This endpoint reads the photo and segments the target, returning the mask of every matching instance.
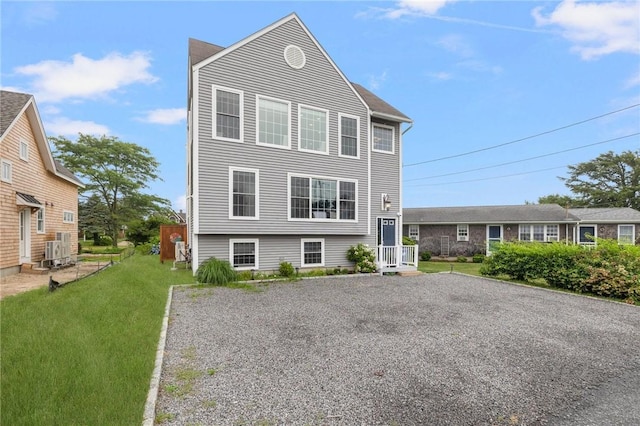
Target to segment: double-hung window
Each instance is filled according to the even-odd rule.
[[[373,124],[373,151],[388,153],[394,154],[394,127],[378,124]]]
[[[298,118],[299,124],[299,150],[313,152],[329,154],[328,139],[328,111],[301,105],[299,105],[299,114]]]
[[[357,220],[357,206],[356,202],[357,196],[357,181],[350,180],[289,175],[289,219],[330,220]]]
[[[74,223],[74,212],[65,210],[64,212],[63,210],[63,223]]]
[[[419,225],[409,225],[408,230],[408,236],[415,241],[419,241]]]
[[[301,264],[303,267],[316,266],[324,266],[324,239],[302,239],[301,242]]]
[[[546,225],[538,224],[521,224],[519,227],[519,241],[533,241],[542,242],[559,241],[559,225],[555,224]]]
[[[9,183],[13,182],[12,181],[12,163],[11,161],[2,159],[1,161],[0,159],[0,180]]]
[[[230,257],[233,267],[239,270],[258,269],[259,265],[258,261],[259,257],[259,243],[257,239],[230,239]]]
[[[257,94],[257,113],[258,119],[257,128],[257,144],[266,145],[289,149],[290,147],[290,111],[291,107],[290,102],[264,97]]]
[[[242,141],[243,137],[243,92],[231,89],[213,86],[213,112],[215,125],[213,138],[232,141]]]
[[[635,226],[633,225],[622,224],[618,226],[618,242],[621,244],[629,244],[633,245],[635,241]]]
[[[28,161],[29,157],[28,143],[24,140],[20,140],[19,156],[21,160],[26,161]]]
[[[45,233],[45,212],[44,208],[40,208],[37,212],[36,218],[36,222],[37,226],[36,228],[38,233],[40,234]]]
[[[255,169],[248,169],[229,167],[230,192],[229,211],[229,217],[236,219],[259,219],[259,171]]]
[[[469,225],[467,224],[458,224],[457,227],[457,241],[469,241]]]
[[[339,114],[339,144],[340,142],[339,156],[359,158],[359,119],[358,117]]]

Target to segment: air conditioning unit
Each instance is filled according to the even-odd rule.
[[[58,239],[54,241],[47,241],[45,249],[45,260],[51,260],[60,259],[62,256],[62,243]]]
[[[61,253],[60,257],[65,258],[69,258],[71,255],[71,234],[67,232],[56,232],[56,240],[61,241]]]
[[[175,246],[175,260],[178,262],[182,262],[186,261],[186,256],[185,258],[186,253],[185,248],[186,250],[186,246],[184,241],[176,241]]]

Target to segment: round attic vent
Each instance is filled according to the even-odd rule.
[[[304,67],[306,62],[306,58],[304,53],[298,46],[292,45],[288,45],[284,51],[284,56],[286,61],[289,66],[295,69],[300,69]]]

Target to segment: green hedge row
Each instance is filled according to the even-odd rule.
[[[577,245],[566,245],[562,243],[535,243],[509,242],[500,244],[491,256],[486,259],[480,271],[484,275],[493,276],[506,275],[513,279],[525,281],[543,278],[550,286],[568,289],[580,292],[625,299],[635,302],[640,302],[640,246],[620,245],[614,240],[597,239],[597,247],[585,247]]]

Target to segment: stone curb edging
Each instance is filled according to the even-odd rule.
[[[153,426],[155,423],[155,408],[159,389],[166,339],[168,328],[168,322],[172,300],[172,296],[174,285],[169,288],[168,296],[160,336],[156,353],[156,357],[155,364],[150,383],[150,386],[145,406],[142,426]]]

